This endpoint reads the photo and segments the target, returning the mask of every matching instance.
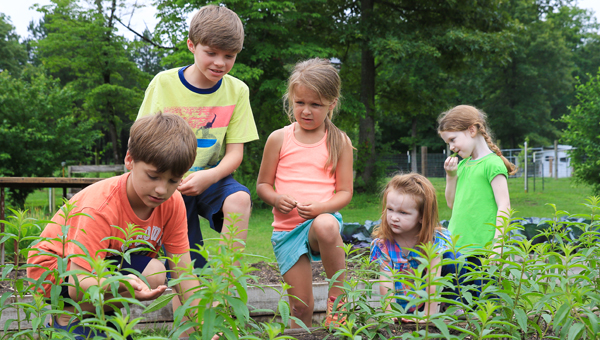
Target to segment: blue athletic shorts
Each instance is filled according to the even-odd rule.
[[[271,240],[276,259],[280,270],[281,275],[284,275],[292,266],[296,264],[300,257],[306,253],[310,261],[320,261],[321,259],[320,253],[313,252],[310,248],[308,236],[310,228],[314,220],[313,218],[300,224],[290,231],[274,231]],[[342,228],[342,218],[341,213],[337,212],[332,214],[337,220],[339,224],[339,232]]]
[[[190,196],[182,195],[186,206],[188,226],[188,238],[191,249],[199,249],[198,245],[204,245],[198,214],[208,220],[212,229],[220,233],[223,226],[224,218],[222,207],[225,199],[229,196],[237,192],[242,191],[250,195],[249,190],[234,179],[230,174],[212,185],[205,191],[197,196]],[[190,252],[191,259],[195,261],[195,268],[203,268],[206,264],[206,259],[196,252]]]

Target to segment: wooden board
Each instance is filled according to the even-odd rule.
[[[61,188],[78,187],[85,187],[104,179],[102,178],[74,178],[52,177],[0,177],[0,187],[15,188],[44,188],[57,187]]]

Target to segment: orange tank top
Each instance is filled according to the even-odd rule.
[[[298,203],[319,202],[326,202],[334,196],[336,180],[335,174],[330,177],[331,165],[326,169],[324,168],[329,154],[326,145],[327,132],[319,142],[312,144],[304,144],[298,141],[294,135],[296,123],[284,127],[284,138],[279,157],[279,161],[275,177],[275,192],[282,194],[286,194],[296,199]],[[275,231],[289,231],[307,220],[299,216],[296,207],[289,214],[283,214],[273,207],[274,221],[272,225]]]

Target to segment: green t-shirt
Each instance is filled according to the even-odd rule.
[[[497,213],[498,208],[491,185],[492,180],[498,175],[508,176],[508,172],[501,158],[493,153],[491,153],[478,160],[464,159],[459,163],[457,172],[458,178],[452,214],[448,228],[452,235],[460,235],[457,246],[473,245],[473,247],[482,247],[494,238]]]

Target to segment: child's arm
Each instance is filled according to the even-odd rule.
[[[451,157],[453,156],[447,158],[444,164],[444,168],[447,174],[446,177],[446,184],[445,195],[448,207],[452,210],[454,201],[456,189],[457,179],[458,157]]]
[[[280,151],[283,143],[284,135],[283,129],[280,129],[273,132],[268,138],[263,152],[263,156],[257,180],[257,184],[256,188],[258,196],[265,202],[285,214],[289,213],[296,205],[296,201],[292,196],[279,194],[274,189],[274,184],[275,176],[279,160]]]
[[[178,190],[183,194],[189,196],[195,196],[199,195],[215,183],[234,172],[240,165],[243,159],[244,147],[244,143],[231,143],[226,145],[225,154],[223,158],[216,167],[209,169],[197,171],[191,174],[183,180],[182,184],[179,185]]]
[[[154,300],[164,293],[167,287],[164,285],[159,286],[155,289],[152,289],[145,284],[140,278],[133,274],[125,275],[132,279],[128,280],[134,290],[134,296],[138,301]],[[103,283],[106,279],[102,278],[99,283],[91,274],[77,274],[77,279],[79,280],[80,290],[75,292],[75,287],[69,287],[69,295],[76,296],[76,300],[80,300],[83,296],[83,292],[87,291],[90,287],[95,286],[103,285]],[[70,270],[74,271],[79,270],[89,272],[88,270],[76,264],[75,262],[71,261]],[[124,296],[129,296],[127,287],[124,283],[120,283],[119,292]],[[109,286],[104,286],[105,291],[109,290]]]
[[[438,313],[439,304],[436,300],[435,302],[427,303],[427,301],[424,305],[424,315],[432,315]],[[432,278],[436,278],[441,276],[441,268],[440,264],[441,260],[441,256],[436,256],[431,262],[431,268],[435,268],[433,273]],[[428,276],[428,286],[426,290],[429,296],[434,296],[436,292],[436,285],[430,284]]]
[[[501,174],[495,177],[491,182],[495,200],[498,207],[497,213],[496,226],[503,226],[503,221],[502,216],[508,217],[508,211],[510,208],[510,200],[507,181],[507,177]],[[496,229],[494,238],[497,239],[502,235],[502,231],[500,229]],[[502,249],[498,249],[495,251],[499,253]]]
[[[384,271],[387,275],[381,274],[380,275],[379,288],[381,296],[385,296],[387,295],[389,290],[394,290],[394,284],[393,280],[392,273],[388,271],[387,270],[383,265],[380,269],[383,274]],[[391,309],[391,300],[390,303],[386,303],[386,311],[392,310]]]
[[[297,209],[300,216],[308,220],[314,218],[323,213],[333,213],[339,211],[351,201],[353,194],[353,158],[352,145],[349,139],[346,136],[346,142],[343,149],[337,164],[336,173],[336,187],[334,196],[329,200],[325,202],[302,202],[297,204]]]
[[[189,252],[182,254],[174,254],[167,251],[166,254],[169,259],[171,259],[175,256],[179,256],[179,261],[176,266],[173,261],[169,260],[169,268],[173,268],[171,274],[174,279],[179,278],[184,275],[188,276],[192,279],[182,281],[178,284],[174,286],[176,290],[180,295],[182,304],[190,298],[200,286],[200,282],[196,276],[192,274],[188,274],[183,270],[191,265],[191,257]],[[197,302],[191,304],[193,305],[197,305]]]

